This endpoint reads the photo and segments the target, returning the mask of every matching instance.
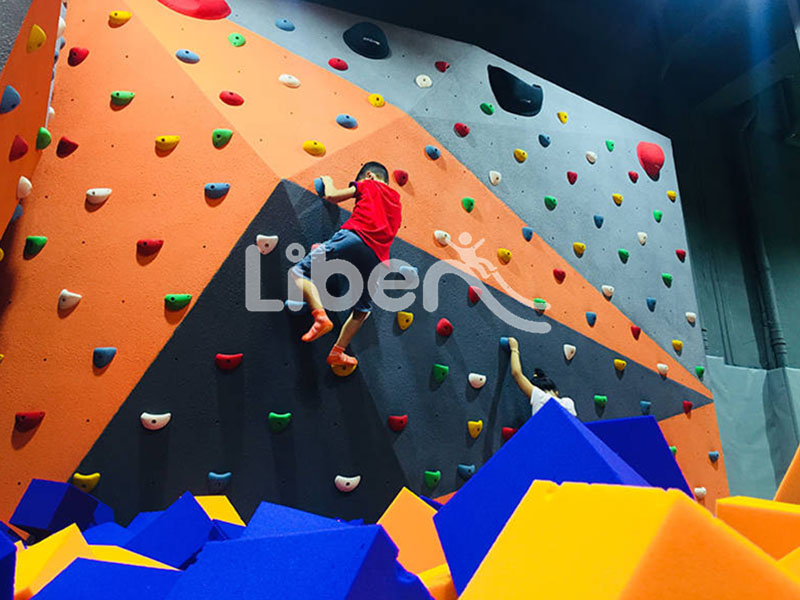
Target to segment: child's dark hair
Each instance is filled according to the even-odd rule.
[[[547,376],[543,370],[536,368],[533,375],[530,380],[533,385],[544,391],[558,391],[555,382]]]
[[[367,173],[371,172],[381,181],[388,184],[389,180],[389,176],[387,168],[382,163],[371,161],[364,164],[356,177],[356,182],[366,177]]]

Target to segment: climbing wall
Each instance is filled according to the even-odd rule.
[[[692,488],[705,487],[707,503],[728,493],[711,394],[702,381],[703,353],[698,324],[685,316],[697,310],[686,246],[669,140],[522,71],[477,48],[381,24],[392,53],[379,61],[362,57],[346,46],[341,34],[361,19],[310,5],[232,1],[229,19],[195,19],[154,0],[71,1],[65,47],[87,48],[90,54],[77,65],[57,65],[52,133],[79,142],[68,156],[45,151],[26,212],[10,230],[3,278],[20,271],[0,320],[0,341],[8,393],[0,414],[9,424],[20,411],[45,411],[39,426],[11,434],[9,468],[0,473],[0,518],[8,512],[31,476],[67,479],[75,472],[101,474],[95,493],[114,507],[121,519],[163,505],[184,490],[225,489],[246,516],[265,498],[336,517],[377,517],[403,484],[430,496],[457,490],[466,467],[480,467],[531,412],[508,373],[508,353],[497,343],[502,335],[519,337],[525,372],[542,367],[573,400],[583,421],[651,413],[659,419]],[[305,346],[298,339],[309,323],[308,314],[248,312],[245,297],[245,264],[257,234],[278,235],[277,249],[255,260],[261,267],[261,298],[286,299],[287,246],[324,241],[353,207],[334,208],[316,197],[312,180],[322,172],[347,183],[367,159],[409,174],[400,187],[404,221],[392,253],[426,275],[441,260],[452,260],[454,271],[438,281],[439,305],[428,313],[419,292],[408,308],[415,320],[403,331],[394,314],[376,310],[351,347],[361,363],[350,377],[338,378],[323,364],[328,342]],[[510,114],[488,81],[488,64],[540,86],[542,102],[535,117]],[[438,229],[462,245],[481,242],[476,254],[492,267],[486,277],[463,264],[455,247],[434,241]],[[498,309],[539,325],[546,333],[517,331],[497,317]],[[345,495],[334,487],[335,476],[362,476],[358,489]],[[27,235],[48,236],[47,245],[34,256],[23,257]],[[242,355],[241,365],[227,371],[214,363],[217,354]],[[641,141],[663,149],[663,167],[656,170]],[[450,337],[435,333],[441,317],[454,325]],[[469,285],[485,286],[480,302],[469,301]],[[229,144],[213,143],[219,129],[233,131]],[[469,385],[470,372],[487,376],[482,389]],[[354,117],[357,128],[339,126],[339,115]],[[467,421],[482,421],[481,434],[472,437]],[[305,152],[303,143],[314,140],[325,152]],[[435,363],[449,368],[445,379],[435,377]]]

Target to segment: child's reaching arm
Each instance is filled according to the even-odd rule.
[[[338,204],[353,197],[356,192],[356,187],[352,185],[344,189],[338,189],[334,187],[332,178],[328,176],[323,176],[321,177],[324,187],[324,198],[329,201]]]
[[[513,337],[509,337],[509,346],[511,354],[510,363],[511,372],[514,379],[521,391],[528,397],[530,397],[533,391],[533,385],[527,377],[522,372],[521,363],[519,353],[519,345],[517,340]]]

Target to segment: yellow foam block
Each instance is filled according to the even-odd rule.
[[[178,570],[170,566],[150,558],[116,546],[104,545],[91,545],[90,548],[93,558],[99,561],[108,562],[138,566],[174,570]]]
[[[419,574],[419,578],[430,594],[436,600],[457,600],[458,596],[454,586],[448,565],[446,563],[425,571]]]
[[[796,579],[800,581],[800,547],[799,547],[786,555],[778,561],[779,566]]]
[[[776,559],[780,559],[800,545],[800,505],[746,497],[732,497],[717,500],[716,506],[717,516]]]
[[[622,600],[698,598],[730,599],[753,598],[787,599],[800,597],[800,586],[766,553],[679,491],[621,486],[566,483],[560,486],[550,482],[537,481],[532,484],[461,596],[462,600],[497,598],[508,600],[547,597],[563,599]]]
[[[223,495],[208,495],[206,496],[195,496],[195,500],[199,503],[210,519],[214,520],[218,520],[242,526],[246,525],[227,497]]]
[[[417,574],[440,565],[446,562],[444,554],[433,521],[436,511],[408,489],[403,487],[377,523],[382,525],[399,549],[398,560],[408,571]]]
[[[800,448],[799,446],[783,478],[774,498],[774,501],[800,504]]]

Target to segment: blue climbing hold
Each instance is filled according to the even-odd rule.
[[[210,472],[208,474],[208,479],[209,491],[216,494],[223,492],[229,484],[233,474],[229,472],[222,473]]]
[[[508,351],[510,350],[509,339],[508,337],[502,336],[504,337],[500,337],[499,344],[500,342],[500,347],[505,350]]]
[[[295,26],[290,20],[283,18],[277,19],[275,23],[276,27],[284,31],[290,32],[295,30]]]
[[[652,297],[646,297],[646,303],[648,308],[652,313],[655,309],[656,305],[656,299]]]
[[[187,49],[181,49],[176,52],[176,57],[181,61],[185,63],[193,64],[198,63],[200,59],[199,55],[192,51]]]
[[[708,453],[709,459],[713,462],[717,462],[721,454],[717,451],[711,451]]]
[[[112,361],[116,354],[117,350],[115,347],[96,347],[93,352],[93,362],[94,366],[100,369],[104,368]]]
[[[522,228],[522,234],[523,236],[526,241],[530,241],[532,239],[533,233],[533,229],[530,227],[526,226]]]
[[[23,209],[22,204],[17,204],[15,208],[12,216],[10,222],[12,223],[19,219],[23,214]]]
[[[284,304],[286,309],[294,313],[305,312],[307,308],[306,302],[287,299]]]
[[[57,45],[59,50],[63,49],[66,44],[66,40],[64,36],[60,36],[57,41]]]
[[[597,228],[601,228],[604,222],[604,217],[601,215],[597,215],[596,213],[593,218],[595,224]]]
[[[429,158],[433,160],[437,160],[441,155],[440,150],[436,146],[430,145],[425,146],[425,151]]]
[[[414,279],[419,277],[418,270],[416,267],[409,265],[401,265],[397,271],[407,279]]]
[[[225,196],[229,191],[230,187],[230,183],[209,183],[205,185],[205,194],[207,198],[212,200],[221,198]]]
[[[538,138],[540,143],[542,147],[548,147],[551,143],[551,139],[549,135],[543,134],[539,134]]]
[[[640,402],[640,407],[642,415],[648,415],[650,414],[651,404],[653,404],[649,401],[643,400],[641,401]]]
[[[341,126],[348,129],[352,129],[357,128],[358,124],[356,119],[350,115],[346,114],[339,114],[336,118],[336,122]]]
[[[13,86],[7,85],[0,100],[0,114],[5,114],[15,109],[20,104],[21,100],[20,94],[18,92]]]
[[[314,184],[315,190],[318,196],[323,197],[325,192],[324,184],[321,177],[314,178]]]
[[[349,48],[358,54],[367,58],[374,59],[383,59],[388,57],[390,52],[388,40],[385,34],[377,24],[366,22],[362,22],[354,25],[348,29],[343,34],[343,39]]]
[[[476,471],[476,466],[473,464],[458,464],[457,468],[457,472],[460,477],[465,480],[469,479]]]
[[[596,313],[590,311],[586,311],[586,320],[590,327],[592,327],[595,325],[597,317]]]

